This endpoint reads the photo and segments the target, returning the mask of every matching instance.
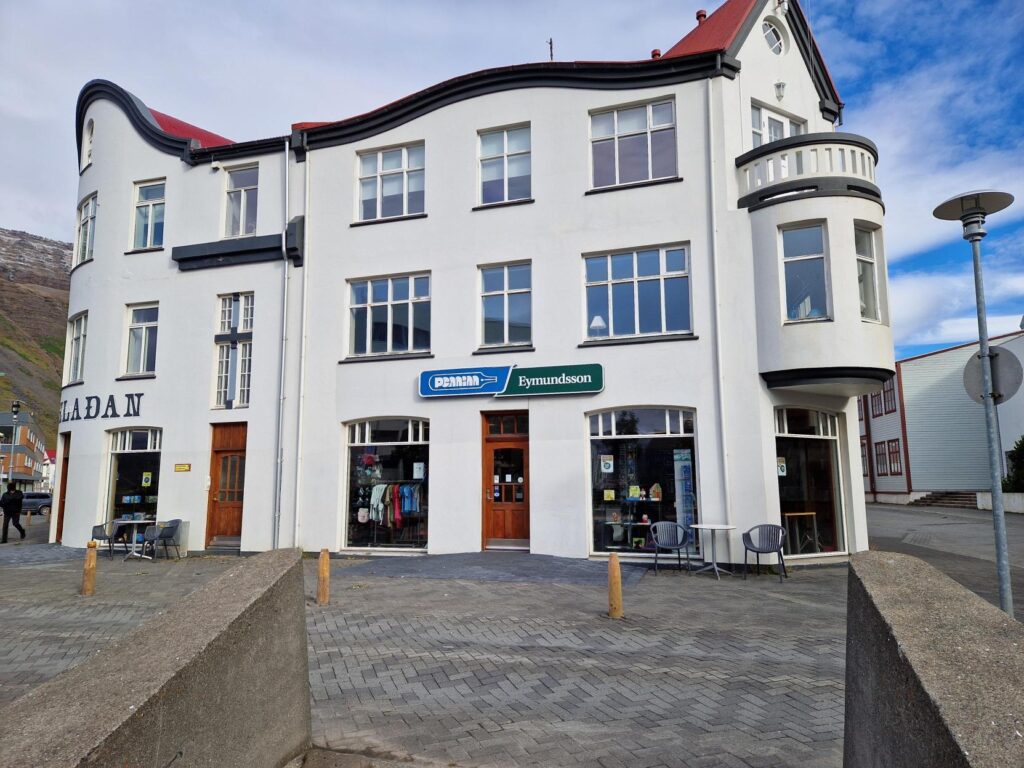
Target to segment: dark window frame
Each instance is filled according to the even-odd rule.
[[[903,472],[902,465],[900,439],[891,439],[887,441],[888,461],[888,472],[890,476],[902,476]]]
[[[886,441],[874,442],[875,460],[875,474],[880,477],[889,475],[888,458],[887,450],[888,446]]]

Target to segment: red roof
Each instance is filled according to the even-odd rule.
[[[56,450],[46,450],[45,453],[47,457],[51,463],[55,462],[56,456]]]
[[[204,148],[233,144],[232,140],[205,130],[174,117],[150,108],[150,112],[161,129],[167,133],[182,138],[194,139]]]
[[[728,0],[665,53],[663,57],[678,57],[710,52],[727,50],[734,41],[747,17],[752,11],[758,0]]]

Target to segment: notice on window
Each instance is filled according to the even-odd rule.
[[[425,462],[413,462],[413,480],[423,480],[425,477]]]
[[[629,498],[634,499],[639,499],[640,495],[640,486],[636,485],[630,485],[628,493]]]
[[[607,474],[614,473],[614,455],[600,455],[600,462],[601,472]]]
[[[787,477],[787,468],[786,459],[783,457],[777,457],[777,473],[779,477]]]
[[[141,487],[146,488],[150,487],[152,484],[152,472],[142,472]]]
[[[615,501],[615,489],[605,489],[603,493],[603,497],[604,501]]]

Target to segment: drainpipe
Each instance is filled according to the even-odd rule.
[[[305,388],[308,304],[307,305],[308,278],[311,262],[308,246],[308,237],[311,208],[310,204],[311,152],[307,152],[305,158],[304,201],[306,224],[303,228],[304,245],[303,250],[303,272],[302,277],[300,362],[298,388],[295,473],[294,512],[295,517],[293,546],[300,547],[300,508],[299,503],[302,483],[303,439]]]
[[[721,477],[724,523],[731,524],[731,505],[729,499],[729,481],[728,456],[724,404],[724,377],[722,363],[722,343],[720,329],[720,289],[717,274],[717,219],[716,215],[714,141],[712,102],[712,78],[706,78],[706,126],[708,138],[708,190],[709,212],[709,240],[711,283],[713,290],[712,317],[715,352],[715,364],[717,384],[717,395],[716,399],[721,459]]]
[[[272,523],[272,549],[278,549],[280,540],[280,525],[283,490],[283,430],[285,398],[288,303],[288,291],[290,276],[290,267],[287,252],[287,233],[289,221],[289,180],[290,163],[289,159],[290,143],[286,138],[284,144],[284,224],[281,235],[281,250],[283,262],[281,314],[280,361],[278,383],[278,399],[275,434],[275,450],[274,507]]]

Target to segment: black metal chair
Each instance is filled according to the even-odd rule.
[[[176,539],[181,521],[180,519],[172,519],[159,529],[157,540],[154,546],[154,556],[155,554],[155,546],[162,543],[165,554],[165,558],[169,558],[169,551],[168,546],[173,546],[176,551],[176,556],[180,561],[180,551]]]
[[[742,534],[742,540],[745,548],[744,557],[744,580],[749,570],[748,557],[748,552],[754,552],[756,556],[756,574],[760,574],[760,554],[776,553],[780,564],[779,578],[781,584],[784,575],[788,579],[783,553],[786,531],[783,526],[772,524],[761,524],[754,527]]]
[[[114,542],[112,537],[106,532],[106,525],[93,525],[91,538],[102,545],[105,545],[108,549],[109,558],[113,559],[113,554]]]
[[[141,551],[140,556],[147,559],[156,559],[157,545],[160,530],[155,524],[146,526],[143,534]],[[147,549],[151,551],[152,555],[147,555]]]
[[[650,534],[654,547],[655,558],[654,565],[654,572],[657,576],[659,550],[664,549],[669,551],[676,550],[678,567],[682,571],[682,552],[686,551],[686,571],[691,574],[689,551],[689,545],[690,531],[678,523],[667,521],[653,523],[650,529]]]

